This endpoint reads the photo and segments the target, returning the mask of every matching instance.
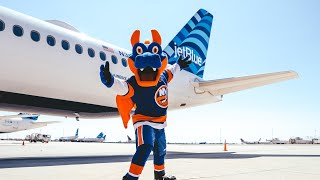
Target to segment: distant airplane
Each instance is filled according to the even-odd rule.
[[[241,138],[242,139],[240,139],[243,144],[260,144],[261,138],[257,141],[246,141]]]
[[[273,144],[288,144],[289,142],[289,140],[281,140],[278,138],[274,138],[270,140],[266,140],[269,142]]]
[[[105,140],[106,136],[107,135],[102,134],[104,133],[103,132],[99,133],[99,135],[95,138],[80,138],[76,140],[79,142],[103,142]]]
[[[44,122],[36,122],[38,118],[39,115],[35,114],[32,114],[20,113],[17,115],[12,115],[4,116],[0,116],[0,133],[8,133],[26,130],[43,127],[53,123],[58,123],[58,121]],[[18,120],[16,118],[22,118]]]
[[[73,136],[60,137],[59,140],[59,141],[66,142],[70,141],[74,142],[72,141],[77,141],[78,137],[79,129],[79,127],[76,131],[75,135]]]
[[[115,101],[115,92],[107,88],[100,82],[99,71],[100,65],[110,60],[110,71],[114,76],[125,80],[133,76],[128,66],[128,58],[132,51],[95,39],[84,34],[72,26],[64,22],[56,20],[44,21],[0,6],[0,47],[1,51],[0,70],[0,109],[19,112],[26,111],[41,114],[80,118],[102,118],[114,116],[119,116]],[[179,56],[188,57],[192,60],[189,68],[177,73],[170,85],[170,102],[169,109],[174,109],[197,106],[222,101],[223,95],[243,90],[299,77],[295,71],[286,71],[249,76],[210,80],[204,80],[203,76],[207,59],[207,54],[213,17],[210,13],[203,9],[199,9],[196,13],[169,43],[163,46],[163,52],[167,54],[169,66],[176,62]],[[170,21],[176,21],[179,16],[175,16]],[[122,34],[128,38],[129,43],[130,34]],[[154,73],[158,72],[156,67]]]

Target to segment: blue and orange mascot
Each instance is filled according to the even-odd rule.
[[[109,62],[107,61],[105,65],[101,65],[100,70],[100,77],[103,84],[109,88],[111,88],[118,94],[116,98],[116,103],[126,129],[130,117],[131,111],[134,110],[132,117],[133,125],[135,130],[136,144],[136,151],[132,159],[129,170],[123,178],[125,180],[138,179],[151,152],[153,150],[154,162],[154,175],[156,180],[164,180],[177,179],[173,176],[169,176],[165,174],[165,170],[164,161],[166,153],[166,140],[164,128],[166,127],[166,119],[168,103],[168,84],[172,79],[175,73],[184,68],[187,68],[191,62],[188,57],[184,58],[180,57],[175,64],[167,68],[168,60],[166,54],[162,51],[161,44],[161,37],[157,30],[151,30],[152,36],[152,42],[146,40],[144,43],[140,42],[140,30],[135,30],[131,37],[132,53],[128,60],[129,67],[134,75],[125,81],[117,78],[112,75],[109,70]]]

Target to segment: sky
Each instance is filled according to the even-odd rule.
[[[212,13],[214,17],[204,75],[204,79],[208,80],[289,70],[295,70],[301,76],[297,79],[226,95],[222,102],[181,110],[169,111],[168,115],[166,133],[168,142],[219,142],[225,139],[229,142],[240,142],[240,138],[247,140],[269,139],[276,137],[283,139],[298,136],[305,138],[309,137],[320,136],[320,84],[318,79],[320,72],[320,1],[314,0],[264,0],[260,1],[250,0],[236,1],[238,0],[216,1],[208,0],[184,1],[180,0],[174,1],[163,0],[158,2],[142,0],[130,1],[97,1],[61,0],[51,1],[31,0],[27,1],[11,0],[0,0],[0,5],[43,20],[54,19],[65,21],[87,35],[127,49],[131,49],[129,40],[132,33],[136,28],[142,31],[141,39],[150,39],[150,29],[158,29],[165,45],[175,36],[200,7]],[[127,131],[123,128],[120,118],[75,121],[74,119],[41,115],[39,121],[62,121],[62,123],[51,125],[43,128],[2,135],[0,137],[22,137],[33,132],[39,132],[51,134],[55,138],[65,135],[73,135],[78,127],[80,137],[96,137],[102,130],[107,136],[107,141],[126,141],[126,133],[134,138],[134,132],[131,126]],[[1,111],[0,115],[15,114]]]

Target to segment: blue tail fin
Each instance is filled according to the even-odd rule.
[[[102,131],[96,138],[103,138],[103,134],[104,135]]]
[[[174,64],[177,60],[179,56],[184,56],[182,57],[190,56],[192,62],[186,70],[202,78],[203,76],[207,53],[213,17],[210,13],[203,9],[197,10],[197,12],[180,31],[173,39],[169,44],[164,50],[168,56],[169,64]]]
[[[78,137],[79,127],[76,131],[76,132],[75,136]]]
[[[22,117],[22,120],[31,120],[35,121],[38,120],[38,116],[31,116],[29,117]],[[29,113],[20,113],[17,115],[29,115]]]

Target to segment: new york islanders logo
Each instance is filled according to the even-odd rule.
[[[168,106],[168,95],[167,86],[165,85],[163,85],[159,87],[155,94],[155,98],[154,96],[155,101],[159,107],[163,108],[167,108]]]

